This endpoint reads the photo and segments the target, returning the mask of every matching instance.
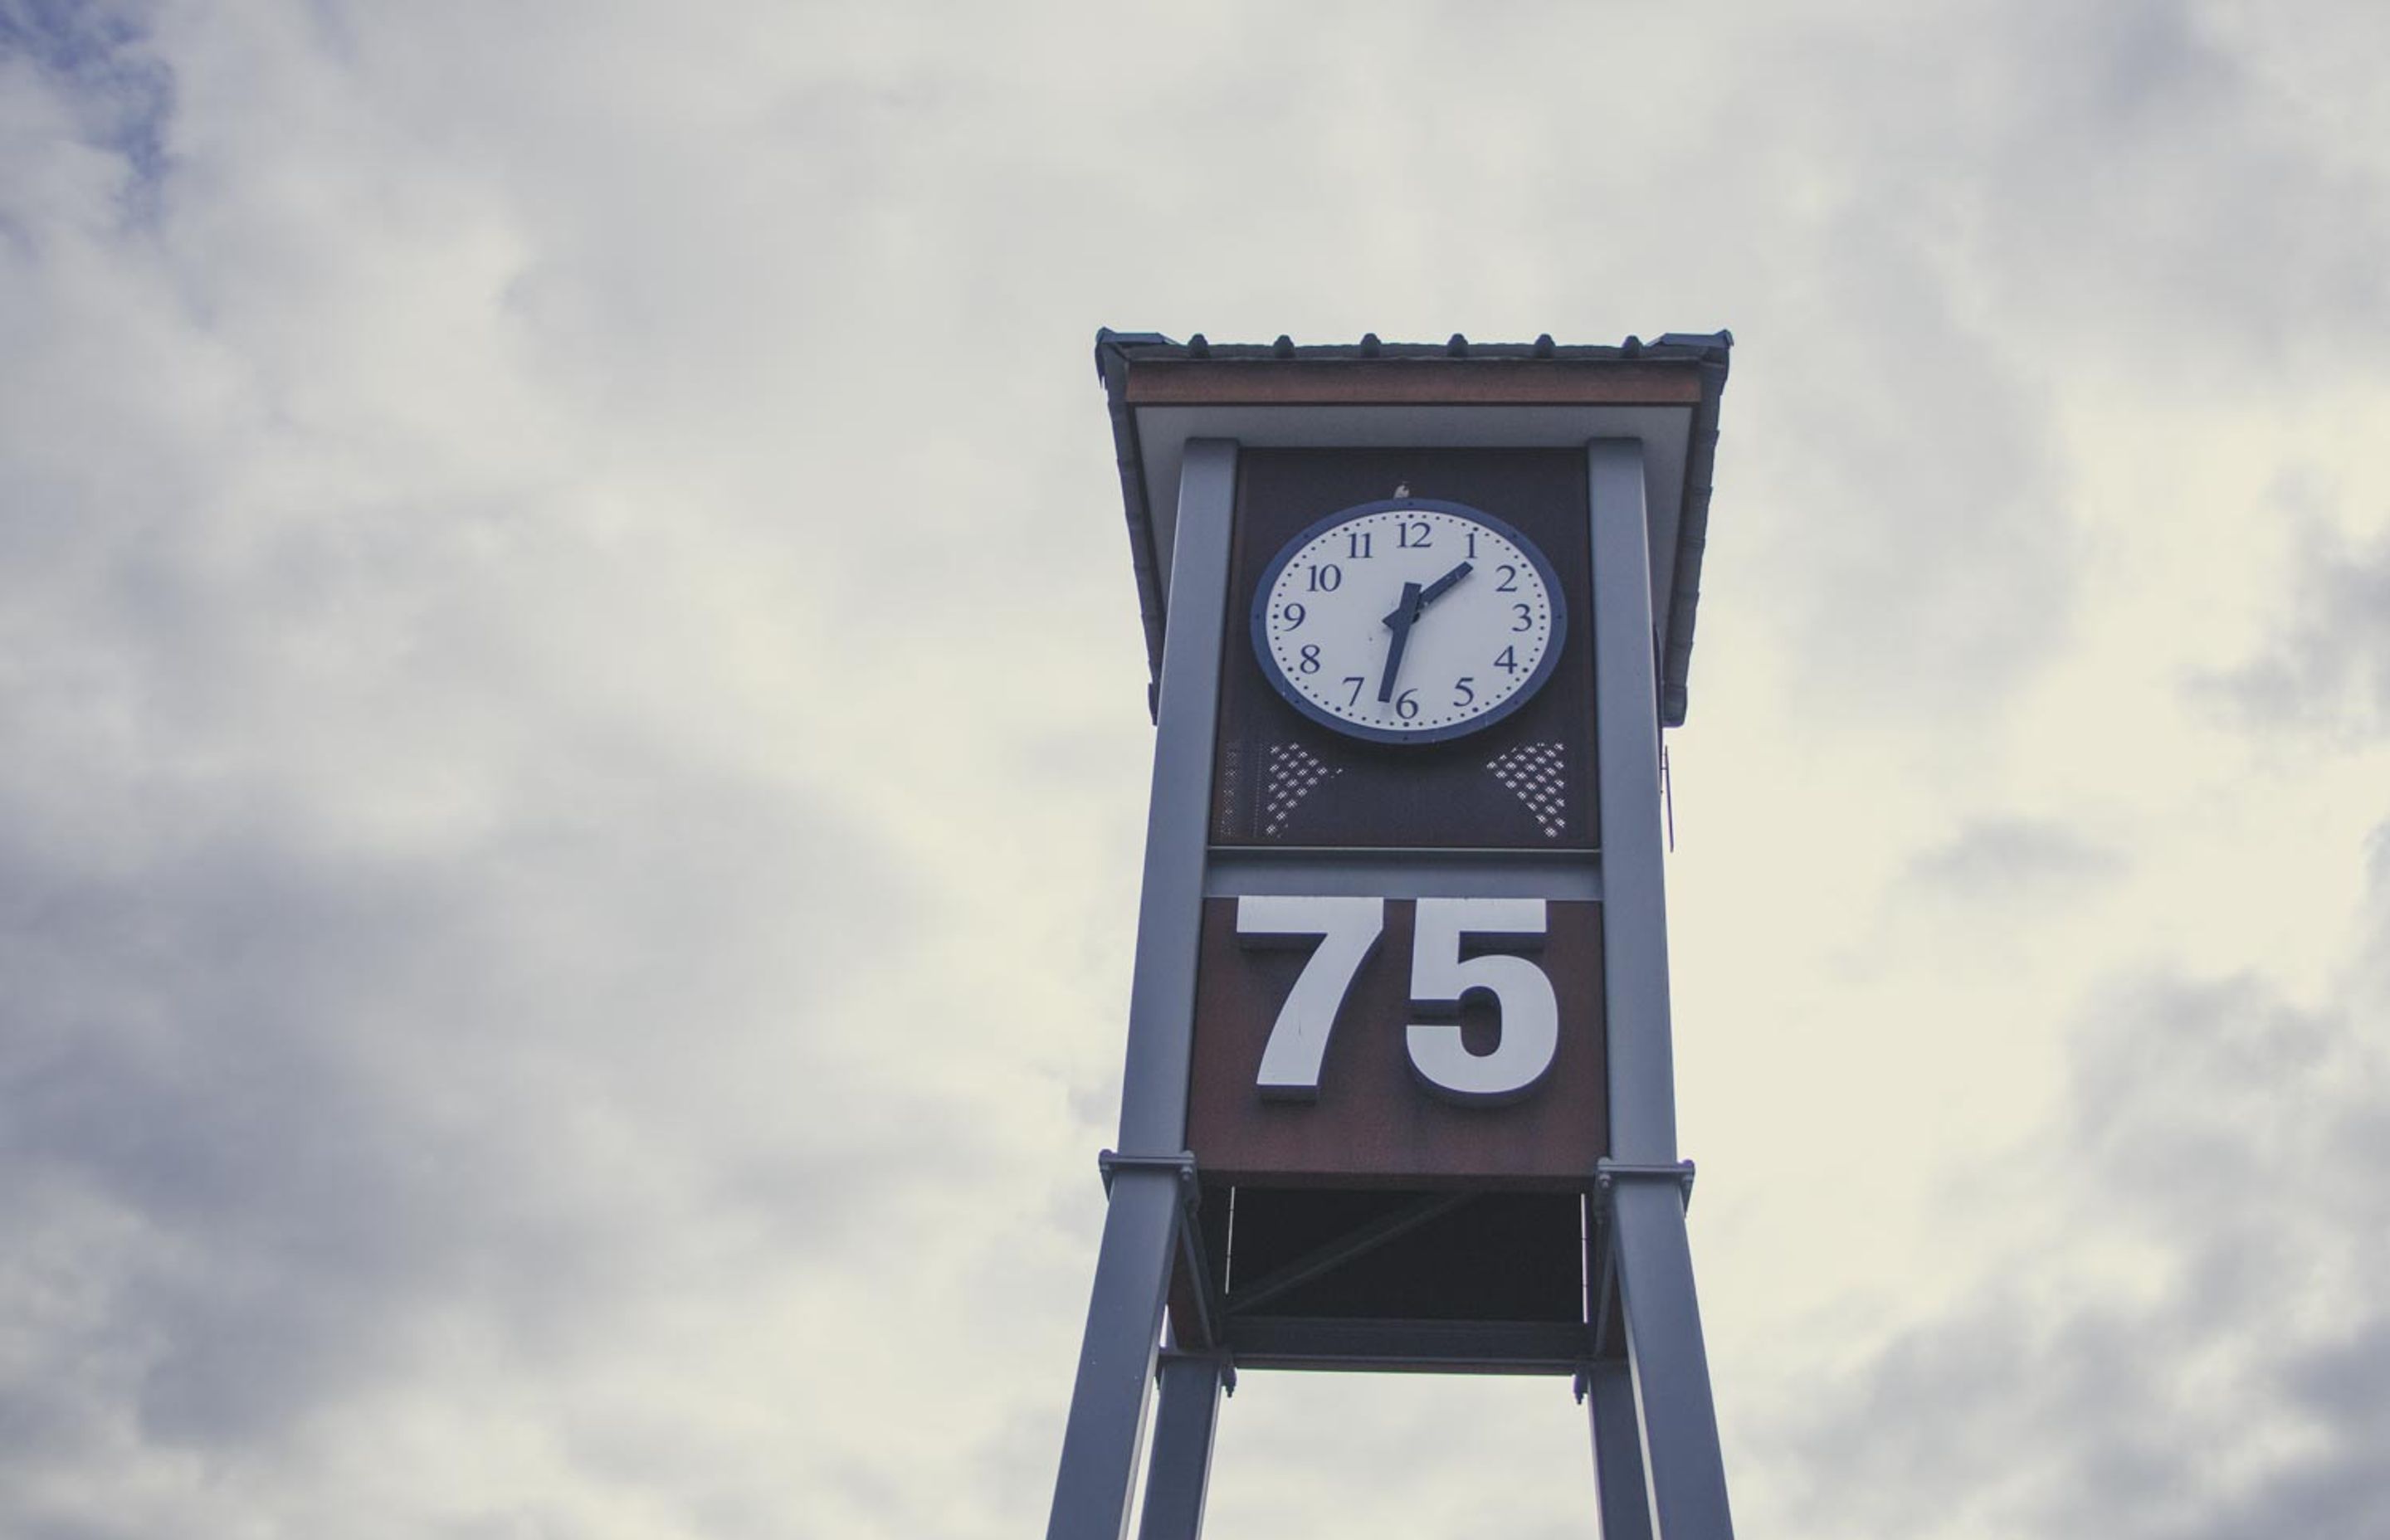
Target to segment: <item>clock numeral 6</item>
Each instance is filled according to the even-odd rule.
[[[1409,995],[1420,1017],[1406,1024],[1406,1046],[1413,1072],[1431,1094],[1463,1104],[1494,1105],[1518,1100],[1539,1085],[1554,1063],[1559,1039],[1558,1001],[1547,973],[1526,957],[1504,954],[1461,956],[1465,938],[1498,936],[1525,950],[1541,946],[1548,927],[1545,901],[1538,898],[1421,898],[1416,901]],[[1256,1080],[1258,1093],[1270,1099],[1316,1100],[1328,1042],[1353,982],[1383,936],[1385,899],[1363,897],[1251,895],[1239,899],[1237,930],[1248,946],[1296,945],[1316,936],[1317,943],[1281,1006],[1266,1044]],[[1470,1052],[1457,1018],[1465,996],[1478,993],[1490,995],[1499,1014],[1500,1040],[1492,1053]]]

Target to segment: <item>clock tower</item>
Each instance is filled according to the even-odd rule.
[[[1730,1526],[1684,1221],[1693,1169],[1676,1150],[1662,874],[1659,732],[1681,723],[1729,337],[1690,333],[1602,346],[1449,343],[1230,346],[1104,331],[1097,339],[1146,625],[1157,739],[1118,1149],[1101,1155],[1108,1210],[1048,1536],[1119,1540],[1125,1531],[1153,1379],[1161,1385],[1141,1534],[1176,1540],[1199,1531],[1218,1399],[1240,1370],[1279,1368],[1565,1375],[1591,1405],[1600,1508],[1606,1540],[1727,1540]]]

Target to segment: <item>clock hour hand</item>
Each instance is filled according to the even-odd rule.
[[[1397,608],[1383,619],[1392,633],[1392,640],[1377,699],[1381,703],[1390,701],[1411,628],[1418,619],[1423,603],[1421,586],[1415,583],[1406,583]]]
[[[1414,616],[1455,585],[1472,571],[1472,564],[1463,560],[1449,571],[1419,592]]]

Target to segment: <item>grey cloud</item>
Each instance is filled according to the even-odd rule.
[[[211,1529],[134,1478],[199,1469],[232,1529],[367,1534],[599,1533],[579,1502],[708,1532],[1015,1533],[1042,1508],[1086,1279],[1128,921],[1086,899],[1089,870],[1133,872],[1144,748],[1133,618],[1085,335],[1098,321],[1254,337],[1737,327],[1709,613],[1843,719],[1996,731],[1998,699],[2060,648],[2082,588],[2050,373],[2165,353],[2233,369],[2361,330],[2375,188],[2283,128],[2279,94],[2197,26],[2156,6],[1625,19],[1348,7],[1336,26],[1223,6],[1155,24],[1036,7],[941,16],[797,8],[544,16],[482,7],[108,8],[0,1],[45,89],[123,186],[159,183],[164,240],[101,244],[66,194],[19,217],[69,256],[11,243],[0,299],[19,370],[0,520],[0,1530],[96,1536]],[[2115,1214],[2172,1248],[2174,1295],[2152,1316],[2011,1290],[1909,1338],[1819,1416],[1818,1531],[1931,1534],[1956,1504],[2092,1532],[2087,1487],[2155,1503],[2189,1456],[2154,1367],[2170,1342],[2237,1343],[2277,1256],[2323,1255],[2313,1223],[2268,1238],[2238,1159],[2358,1231],[2384,1139],[2377,1107],[2342,1087],[2354,1025],[2247,985],[2143,989],[2113,1001],[2064,1141],[2114,1165]],[[380,1457],[379,1404],[418,1393],[431,1424],[473,1427],[480,1369],[559,1392],[517,1415],[541,1433],[515,1514],[361,1514],[342,1463]],[[2075,890],[2109,858],[2058,827],[1989,821],[1918,858],[1919,891],[1985,895]],[[2257,1404],[2357,1421],[2374,1320],[2301,1339]],[[1457,1437],[1427,1418],[1385,1425],[1383,1469]],[[945,696],[870,691],[843,671],[866,644],[887,678],[944,680]],[[1163,71],[1086,70],[1089,23]],[[41,139],[0,169],[30,187],[75,159]],[[2309,1512],[2367,1478],[2344,1461],[2305,1474]],[[943,1454],[919,1458],[919,1384],[953,1423]],[[1387,1525],[1437,1523],[1400,1483],[1382,1483]],[[809,1318],[745,1319],[755,1277]]]
[[[1904,880],[1927,893],[1963,899],[2001,900],[2076,889],[2119,871],[2122,860],[2111,848],[2089,840],[2062,823],[2024,818],[1992,818],[1968,825],[1947,841],[1915,855],[1908,864]]]
[[[2292,587],[2278,599],[2282,615],[2260,652],[2235,670],[2190,681],[2191,692],[2246,725],[2345,740],[2370,741],[2390,732],[2390,539],[2355,545],[2328,527],[2311,521],[2297,545]]]
[[[1928,1535],[2008,1530],[2056,1536],[2224,1540],[2283,1534],[2390,1534],[2390,1470],[2380,1460],[2390,1307],[2378,1288],[2390,1256],[2379,1194],[2390,1188],[2390,1069],[2379,1035],[2390,1001],[2368,993],[2344,1009],[2306,1010],[2250,976],[2214,980],[2155,978],[2114,989],[2084,1013],[2067,1115],[1969,1200],[2008,1234],[2024,1227],[2009,1266],[1970,1296],[1879,1349],[1774,1438],[1773,1453],[1810,1488],[1806,1517],[1826,1533]],[[2156,1267],[2153,1289],[2086,1271],[2074,1258],[2090,1235],[2126,1242]],[[2373,918],[2390,918],[2388,886],[2375,895]]]
[[[0,1464],[103,1458],[110,1428],[128,1413],[149,1445],[225,1453],[270,1448],[353,1395],[405,1380],[437,1314],[465,1305],[533,1359],[586,1334],[711,1228],[764,1226],[784,1258],[823,1253],[892,1193],[924,1177],[938,1141],[904,1126],[912,1097],[899,1085],[857,1083],[784,1034],[781,1021],[844,1013],[832,960],[869,924],[812,886],[815,860],[841,872],[842,897],[867,915],[890,902],[854,839],[682,770],[651,785],[585,780],[546,817],[547,836],[482,851],[463,867],[309,851],[272,826],[239,825],[116,874],[67,866],[20,843],[0,864],[0,1221],[19,1256],[50,1259],[51,1281],[19,1272],[8,1308],[51,1320],[0,1396],[0,1421],[35,1437],[9,1439]],[[758,1120],[750,1084],[781,1076],[786,1117]],[[0,1514],[32,1518],[0,1494]]]
[[[1871,103],[1872,112],[1821,121],[1817,131],[1866,170],[1863,186],[1932,251],[1955,293],[1975,297],[1987,327],[2037,351],[2017,361],[2034,373],[2082,367],[2106,379],[2153,369],[2220,382],[2238,371],[2345,355],[2340,340],[2381,323],[2389,296],[2379,255],[2390,241],[2390,180],[2333,139],[2220,11],[2149,0],[2092,7],[2050,3],[1974,7],[1969,25],[1927,31],[1885,27],[1855,49],[1843,38],[1820,39],[1816,61]],[[2301,19],[2319,49],[2378,47],[2378,22],[2358,9],[2327,8]],[[2083,356],[2093,337],[2122,354]]]
[[[1722,105],[1699,161],[1719,213],[1697,208],[1651,228],[1649,261],[1720,267],[1755,248],[1770,261],[1729,274],[1751,314],[1728,410],[1720,498],[1736,493],[1705,571],[1717,607],[1756,606],[1781,615],[1803,701],[1850,714],[1950,718],[1949,731],[1985,731],[2010,690],[2057,656],[2089,583],[2051,412],[2067,391],[2113,390],[2159,403],[2283,377],[2291,367],[2379,372],[2379,360],[2345,347],[2390,322],[2390,177],[2311,124],[2299,99],[2197,6],[2139,4],[1971,6],[1964,24],[1788,29],[1770,40],[1790,62]],[[2310,19],[2361,49],[2370,22],[2344,7]]]
[[[88,144],[121,156],[129,171],[124,190],[127,212],[153,214],[159,184],[168,169],[167,133],[175,97],[172,68],[148,44],[148,23],[155,7],[146,3],[71,3],[68,0],[0,0],[0,62],[22,57],[59,84]]]

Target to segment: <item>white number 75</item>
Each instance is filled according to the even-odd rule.
[[[1461,958],[1462,939],[1473,935],[1513,937],[1514,944],[1539,945],[1548,930],[1545,901],[1534,898],[1420,898],[1416,904],[1410,994],[1413,1003],[1443,1016],[1457,1015],[1462,997],[1476,990],[1493,995],[1500,1019],[1500,1042],[1490,1054],[1471,1053],[1456,1020],[1408,1022],[1405,1038],[1412,1068],[1430,1092],[1459,1102],[1496,1105],[1530,1093],[1550,1070],[1558,1046],[1558,1010],[1554,990],[1543,970],[1523,957],[1501,954]],[[1257,1077],[1259,1094],[1272,1099],[1315,1100],[1330,1034],[1354,979],[1382,936],[1385,901],[1379,898],[1251,895],[1239,899],[1237,930],[1249,945],[1291,944],[1313,936],[1320,939],[1280,1008],[1264,1050]]]

